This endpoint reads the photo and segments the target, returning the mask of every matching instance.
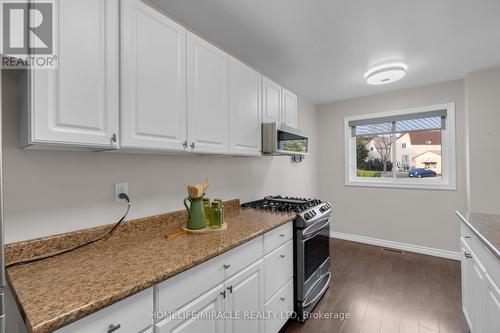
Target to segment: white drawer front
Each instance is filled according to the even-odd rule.
[[[290,222],[264,234],[264,253],[266,254],[270,252],[286,242],[287,241],[293,238],[293,222]]]
[[[289,241],[264,257],[265,271],[265,299],[267,300],[271,298],[287,281],[293,277],[293,240],[289,240]]]
[[[226,278],[231,276],[240,271],[261,258],[262,258],[263,254],[262,241],[262,236],[257,238],[249,241],[239,246],[223,255],[222,262],[223,266],[225,269],[225,274]]]
[[[151,287],[137,294],[131,296],[123,300],[93,314],[66,326],[56,331],[58,333],[107,333],[111,325],[115,326],[120,325],[120,328],[115,330],[116,333],[141,332],[152,325],[151,315],[153,311],[153,288]]]
[[[228,277],[236,273],[262,257],[262,237],[258,237],[240,246],[177,275],[161,283],[156,286],[157,305],[158,311],[163,312],[173,311],[178,309],[204,293],[211,288],[221,283]]]
[[[290,279],[265,305],[265,309],[266,313],[272,313],[272,315],[269,319],[265,320],[265,333],[277,333],[282,327],[286,322],[291,315],[293,310],[293,279]]]

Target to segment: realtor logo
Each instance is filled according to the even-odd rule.
[[[1,54],[3,55],[2,64],[2,68],[29,68],[33,67],[42,68],[55,68],[55,64],[57,57],[55,56],[54,19],[54,2],[50,0],[41,1],[25,0],[1,0]]]

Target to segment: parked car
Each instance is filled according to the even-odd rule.
[[[414,177],[418,178],[427,177],[434,177],[438,174],[436,172],[430,169],[422,168],[413,168],[408,172],[409,177]]]

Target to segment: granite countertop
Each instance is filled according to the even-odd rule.
[[[500,260],[500,215],[485,214],[469,212],[463,215],[457,211],[457,214],[460,218],[474,233],[493,254]]]
[[[175,232],[187,218],[184,211],[175,212],[128,222],[124,224],[108,239],[69,253],[40,261],[13,267],[7,269],[8,278],[29,332],[37,333],[50,332],[88,315],[177,274],[246,242],[294,219],[295,214],[279,214],[239,208],[239,200],[235,200],[226,205],[227,230],[203,235],[188,235],[183,233],[170,238],[164,238],[165,232]],[[8,244],[6,248],[6,263],[27,257],[57,250],[94,237],[108,230],[110,225],[31,241]],[[228,211],[227,206],[233,207],[232,211]]]

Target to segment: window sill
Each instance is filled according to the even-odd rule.
[[[386,180],[380,181],[375,180],[359,179],[352,180],[346,180],[345,185],[347,187],[364,187],[383,188],[406,189],[431,190],[435,190],[456,191],[456,184],[451,184],[446,181],[426,181],[425,179],[421,179],[417,182],[413,181],[390,181]]]

